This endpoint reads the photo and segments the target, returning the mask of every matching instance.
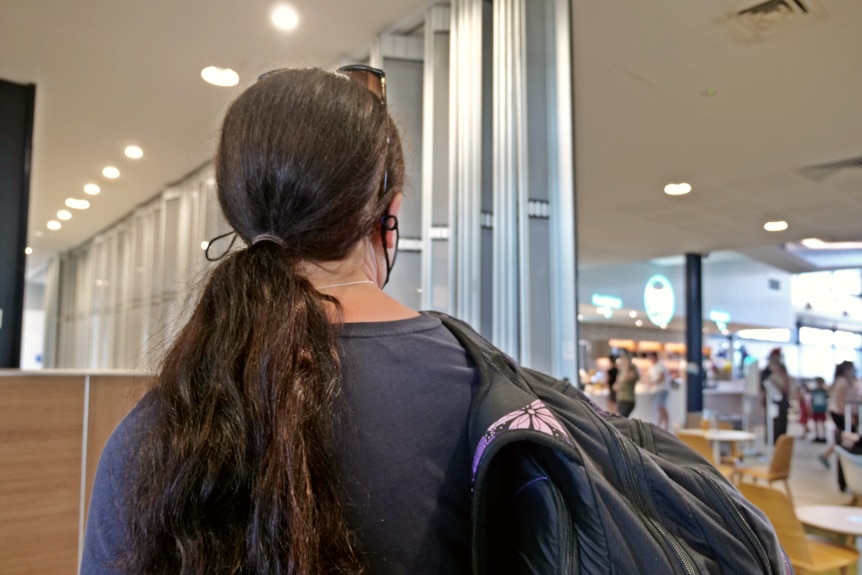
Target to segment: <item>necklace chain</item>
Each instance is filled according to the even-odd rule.
[[[323,286],[316,287],[317,290],[321,290],[338,287],[342,287],[355,285],[366,284],[374,284],[374,282],[370,280],[360,280],[354,281],[349,282],[332,284]]]

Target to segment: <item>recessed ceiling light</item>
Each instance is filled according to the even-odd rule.
[[[52,220],[48,222],[47,223],[47,228],[51,230],[57,230],[61,229],[62,225],[58,221]]]
[[[763,230],[771,232],[779,232],[788,229],[788,222],[781,220],[783,221],[772,221],[766,222],[763,226]]]
[[[239,82],[239,75],[233,70],[229,68],[221,68],[214,66],[205,67],[201,72],[201,77],[207,82],[217,86],[228,87],[237,85]]]
[[[79,210],[88,209],[90,206],[90,202],[86,200],[77,199],[73,198],[67,198],[65,201],[65,205],[70,208]]]
[[[131,159],[138,159],[143,156],[143,152],[141,148],[134,145],[130,145],[125,148],[124,152],[127,157]]]
[[[110,166],[106,166],[102,171],[103,176],[110,179],[117,179],[120,175],[120,171],[116,167]]]
[[[83,188],[85,192],[90,195],[96,195],[100,193],[100,188],[97,184],[93,183],[88,183]]]
[[[200,245],[200,246],[202,250],[206,250],[208,248],[209,244],[209,242],[207,241],[202,241]]]
[[[279,5],[272,10],[271,20],[275,27],[281,30],[288,31],[295,29],[297,27],[299,20],[298,14],[294,8],[288,5]]]
[[[72,213],[67,210],[61,210],[56,213],[59,220],[70,220],[72,217]]]
[[[664,187],[664,191],[667,195],[676,196],[688,194],[693,190],[690,184],[683,182],[681,183],[670,183]]]
[[[578,314],[577,317],[578,321],[582,321],[584,318],[585,317],[581,314]]]
[[[638,315],[636,311],[630,311],[629,313],[629,317],[633,319],[637,317],[637,315]]]
[[[642,327],[643,325],[643,321],[641,320],[637,320],[635,323],[636,326],[638,327]]]
[[[838,242],[826,241],[816,238],[808,238],[800,241],[799,243],[804,247],[811,250],[831,250],[835,251],[852,250],[857,251],[862,249],[862,242],[855,241],[847,242]]]
[[[33,252],[32,248],[28,246],[24,249],[26,255],[31,255]]]

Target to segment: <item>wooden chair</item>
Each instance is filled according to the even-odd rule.
[[[728,479],[732,479],[734,474],[734,467],[729,465],[717,464],[714,460],[712,445],[703,435],[682,432],[677,435],[680,440],[702,456],[711,464],[723,475]]]
[[[858,505],[862,499],[862,455],[855,454],[851,453],[840,446],[836,445],[835,451],[841,464],[848,490],[852,493],[853,497],[850,505]]]
[[[770,485],[775,481],[783,481],[788,497],[792,503],[792,495],[788,481],[790,472],[794,442],[793,436],[781,435],[776,442],[770,465],[738,465],[734,467],[737,479],[736,483],[741,483],[743,478],[747,476],[754,480],[763,479]]]
[[[796,515],[790,499],[782,492],[772,488],[751,483],[745,483],[738,486],[743,495],[769,518],[780,542],[795,569],[808,573],[820,573],[837,569],[843,575],[848,573],[847,568],[857,562],[859,555],[858,551],[840,545],[826,542],[808,536]]]

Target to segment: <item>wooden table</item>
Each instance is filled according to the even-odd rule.
[[[745,443],[755,440],[756,436],[754,433],[746,431],[725,429],[682,429],[677,432],[681,434],[684,433],[701,435],[713,444],[714,461],[718,463],[721,459],[720,446],[723,443]]]
[[[795,508],[797,517],[803,524],[839,534],[844,535],[849,545],[854,547],[854,540],[858,537],[862,537],[862,508],[853,506],[831,505],[806,505]]]
[[[842,537],[844,546],[860,551],[860,537],[862,537],[862,508],[853,506],[837,505],[807,505],[794,508],[798,518],[806,526],[829,532]],[[857,574],[861,567],[857,566]]]

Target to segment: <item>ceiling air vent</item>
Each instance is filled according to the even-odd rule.
[[[789,28],[809,21],[824,13],[817,0],[767,0],[735,13],[729,19],[735,36],[738,40],[748,43],[752,43],[764,40]]]
[[[848,169],[862,169],[862,157],[857,157],[813,166],[799,170],[799,174],[816,183],[821,183],[831,176],[841,171]]]

